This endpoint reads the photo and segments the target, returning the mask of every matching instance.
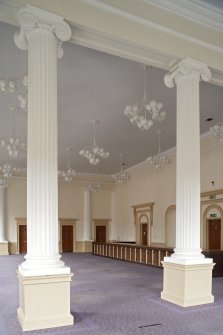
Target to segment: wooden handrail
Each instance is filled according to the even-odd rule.
[[[144,246],[136,245],[125,243],[112,243],[92,242],[92,254],[107,257],[124,260],[139,263],[145,264],[158,267],[162,267],[162,262],[165,256],[169,256],[173,253],[173,249],[169,248],[159,247]]]

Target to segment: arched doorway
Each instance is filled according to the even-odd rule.
[[[213,205],[208,206],[204,212],[203,219],[203,249],[210,250],[221,250],[223,247],[223,211],[222,209],[219,205],[215,204],[211,204]]]

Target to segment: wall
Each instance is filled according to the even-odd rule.
[[[86,183],[82,182],[76,182],[66,183],[61,181],[59,182],[58,201],[58,213],[59,218],[70,218],[77,219],[76,232],[77,240],[83,240],[83,222],[84,200],[84,188],[86,187]],[[13,182],[6,191],[6,235],[9,242],[13,243],[17,242],[16,218],[27,217],[26,210],[26,178],[18,177],[14,177]],[[92,218],[97,218],[110,219],[111,215],[110,208],[111,199],[109,186],[107,188],[99,192],[91,193]]]
[[[175,203],[175,167],[176,163],[173,151],[170,153],[171,159],[171,163],[164,170],[156,170],[154,169],[146,163],[128,170],[131,175],[131,178],[127,184],[118,186],[116,190],[117,196],[116,195],[117,205],[116,203],[117,211],[117,218],[116,218],[118,229],[117,236],[118,234],[120,240],[135,240],[135,229],[133,211],[131,206],[140,204],[153,202],[155,203],[153,209],[154,211],[152,233],[152,242],[163,242],[165,238],[165,232],[163,228],[165,225],[165,212],[166,208]]]
[[[117,240],[135,241],[135,228],[133,210],[131,206],[145,203],[154,202],[154,211],[152,233],[152,243],[165,243],[165,217],[167,208],[176,203],[176,170],[175,149],[168,154],[171,158],[171,162],[167,167],[162,170],[157,170],[145,163],[129,169],[132,178],[125,184],[115,186],[116,202],[116,214],[115,219],[117,230],[115,235]],[[210,138],[203,138],[201,142],[201,192],[213,190],[211,181],[215,182],[214,189],[223,189],[223,146],[216,139]],[[78,219],[77,224],[77,240],[83,240],[83,193],[86,183],[75,182],[69,184],[62,182],[59,186],[59,217],[64,218],[71,218]],[[26,217],[26,178],[14,178],[13,182],[6,191],[6,207],[7,237],[10,242],[16,242],[16,217]],[[111,184],[108,188],[96,193],[91,193],[91,213],[92,219],[111,219]],[[203,234],[203,228],[200,233]]]
[[[154,211],[152,233],[152,243],[165,243],[165,216],[167,208],[176,203],[176,168],[175,149],[169,154],[171,158],[171,163],[162,170],[157,170],[145,163],[130,169],[131,178],[129,182],[125,185],[116,186],[116,202],[117,211],[116,215],[117,227],[117,235],[119,240],[135,240],[135,229],[133,211],[131,206],[145,203],[154,202]],[[215,189],[223,189],[223,145],[215,139],[211,137],[204,137],[201,141],[201,192],[213,190],[211,180],[215,180]],[[168,232],[170,235],[176,233],[174,232]]]

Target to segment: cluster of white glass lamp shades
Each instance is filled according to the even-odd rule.
[[[19,107],[15,106],[10,106],[10,110],[13,114],[13,130],[11,135],[7,137],[0,137],[0,146],[7,150],[8,154],[11,158],[16,158],[18,155],[20,150],[26,149],[26,141],[16,136],[15,131],[15,114],[19,111]],[[3,162],[0,166],[0,188],[7,188],[11,183],[12,178],[13,174],[17,173],[22,170],[15,167],[7,162]],[[17,80],[13,77],[8,78],[0,79],[0,89],[3,93],[8,94],[15,93],[17,89]],[[18,94],[19,105],[24,109],[27,109],[28,97],[27,92]],[[23,83],[27,90],[28,82],[28,78],[26,74],[23,79]]]
[[[13,78],[8,78],[0,79],[0,87],[1,91],[7,94],[8,93],[15,93],[17,89],[17,79],[12,77]],[[27,94],[28,86],[28,77],[26,74],[23,79],[23,84],[25,87],[25,92],[23,93],[19,93],[17,97],[18,97],[20,107],[24,109],[27,109],[28,101],[28,92]]]

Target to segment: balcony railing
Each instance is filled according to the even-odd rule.
[[[162,262],[165,256],[169,256],[173,253],[173,249],[167,248],[146,246],[142,246],[130,244],[114,243],[109,243],[93,242],[92,247],[92,254],[107,257],[139,263],[146,264],[153,266],[162,267]]]

